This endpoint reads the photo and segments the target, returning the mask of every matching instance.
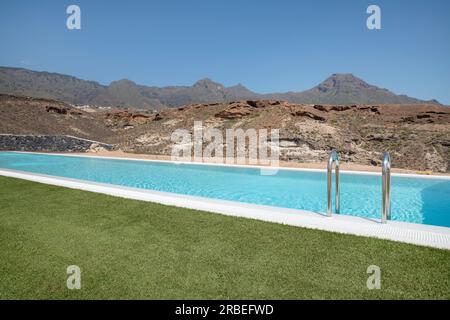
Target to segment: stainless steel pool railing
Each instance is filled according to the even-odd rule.
[[[383,156],[382,165],[382,217],[381,222],[384,223],[391,219],[391,159],[390,155],[387,151]]]
[[[340,208],[339,199],[339,156],[336,150],[332,150],[329,157],[328,161],[327,170],[327,216],[331,217],[332,213],[331,189],[332,183],[332,172],[333,162],[335,165],[335,189],[336,187],[335,194],[335,213],[339,213]]]

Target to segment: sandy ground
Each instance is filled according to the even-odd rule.
[[[172,160],[170,156],[162,155],[154,155],[140,154],[128,153],[121,151],[101,151],[97,152],[77,153],[81,155],[92,155],[106,157],[111,157],[134,158],[140,159],[163,160]],[[381,167],[370,166],[351,163],[340,163],[340,170],[357,171],[381,172]],[[303,163],[280,161],[280,167],[301,168],[322,169],[326,169],[327,165],[326,163]],[[431,171],[419,171],[403,169],[393,168],[391,172],[400,173],[410,173],[428,175],[441,175],[450,176],[449,173],[441,174],[443,173],[435,173]]]

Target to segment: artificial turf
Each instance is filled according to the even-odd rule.
[[[429,248],[376,239],[306,229],[167,206],[35,183],[11,178],[0,177],[0,299],[328,299],[420,299],[425,298],[450,299],[450,251]],[[81,290],[68,290],[66,269],[70,264],[81,267]],[[366,272],[369,265],[379,266],[381,270],[381,289],[369,290],[365,284],[369,276]]]

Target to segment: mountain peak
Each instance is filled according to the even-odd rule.
[[[321,83],[325,83],[327,82],[342,83],[357,83],[361,84],[362,83],[367,84],[365,81],[358,77],[357,77],[351,73],[335,73],[330,76]]]
[[[329,78],[330,78],[342,80],[347,80],[356,79],[360,80],[360,79],[351,73],[335,73],[328,77]]]
[[[330,76],[317,86],[317,89],[321,92],[327,92],[331,90],[339,90],[343,88],[349,89],[368,88],[373,87],[366,82],[350,73],[335,73]]]
[[[116,86],[127,87],[136,86],[136,83],[128,79],[125,78],[123,79],[111,82],[110,85],[110,86],[114,87]]]
[[[225,87],[221,84],[213,81],[209,78],[203,78],[194,83],[193,87],[199,87],[209,89],[217,89],[221,90]]]

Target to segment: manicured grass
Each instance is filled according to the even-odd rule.
[[[28,298],[35,299],[53,298],[84,299],[112,298],[127,299],[187,299],[208,298],[282,299],[409,298],[429,298],[450,299],[450,251],[440,250],[373,239],[298,228],[124,199],[8,178],[0,177],[0,299]],[[66,286],[66,268],[70,265],[77,265],[82,269],[81,290],[69,290]],[[380,266],[382,274],[382,290],[367,290],[366,283],[368,275],[366,271],[369,265]]]

